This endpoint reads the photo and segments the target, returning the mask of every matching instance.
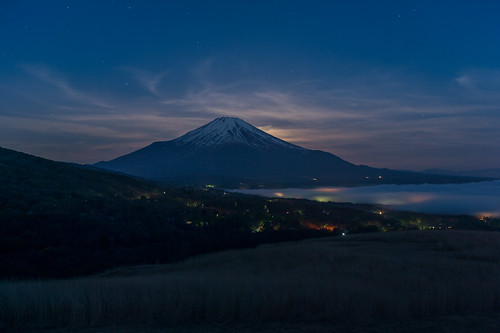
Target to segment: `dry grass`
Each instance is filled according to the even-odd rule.
[[[392,323],[434,317],[493,315],[500,314],[500,233],[460,231],[434,231],[370,234],[264,246],[254,249],[221,252],[198,257],[173,265],[133,267],[114,270],[100,276],[59,281],[0,282],[0,325],[11,328],[47,328],[138,327],[182,327],[186,325],[243,325],[259,323],[314,323],[320,325],[365,325],[376,322]]]

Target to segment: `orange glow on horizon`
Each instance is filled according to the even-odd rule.
[[[319,188],[314,190],[317,192],[330,193],[332,193],[344,191],[344,188]]]
[[[433,200],[435,197],[434,195],[418,194],[414,194],[409,196],[408,201],[410,203],[421,203]]]
[[[480,219],[487,218],[495,218],[500,217],[500,213],[496,212],[479,212],[475,214],[476,217]]]

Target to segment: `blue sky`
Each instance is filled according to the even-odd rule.
[[[119,1],[2,1],[0,7],[0,146],[57,160],[88,163],[111,159],[157,141],[172,139],[217,117],[235,115],[276,136],[307,148],[329,151],[353,163],[382,167],[417,170],[428,168],[446,168],[460,170],[500,167],[500,22],[500,4],[495,1]]]

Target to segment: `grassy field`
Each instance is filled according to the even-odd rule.
[[[413,231],[356,235],[263,246],[253,249],[228,251],[199,256],[177,264],[120,268],[97,276],[67,280],[0,282],[0,329],[20,331],[45,331],[102,332],[143,331],[160,332],[165,330],[183,332],[213,331],[356,332],[382,332],[386,331],[411,332],[498,332],[500,322],[500,233],[469,231]]]

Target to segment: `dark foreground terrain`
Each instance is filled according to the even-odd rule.
[[[33,281],[4,281],[0,283],[0,324],[6,331],[87,332],[223,332],[230,331],[261,332],[498,332],[500,313],[500,232],[444,231],[411,231],[353,235],[260,246],[252,249],[233,250],[199,256],[174,264],[118,268],[95,276],[63,280]]]
[[[317,332],[498,332],[500,267],[500,220],[465,216],[444,216],[392,211],[380,206],[287,199],[273,199],[229,193],[207,185],[200,188],[168,187],[139,179],[80,166],[51,161],[0,148],[0,284],[0,331],[27,332],[197,332],[252,331]]]
[[[65,278],[93,274],[114,267],[144,264],[170,263],[203,253],[255,246],[259,244],[294,240],[329,235],[338,235],[344,232],[352,233],[433,228],[500,230],[500,219],[482,219],[466,216],[443,216],[391,211],[379,206],[342,203],[323,203],[305,200],[285,199],[274,199],[224,192],[207,185],[201,188],[168,187],[140,179],[85,167],[52,161],[5,149],[0,148],[0,278]]]

